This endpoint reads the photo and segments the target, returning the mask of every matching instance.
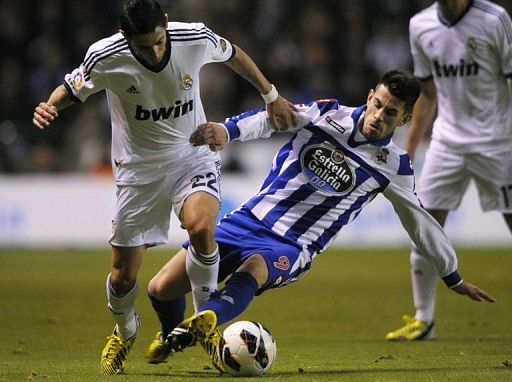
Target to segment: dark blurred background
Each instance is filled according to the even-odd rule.
[[[202,0],[160,0],[172,21],[202,21],[215,32],[242,47],[256,62],[271,82],[275,83],[282,95],[294,103],[328,97],[338,99],[344,104],[357,106],[365,102],[368,91],[385,71],[392,68],[412,68],[408,40],[408,21],[413,14],[431,4],[430,0]],[[103,93],[92,96],[82,105],[75,105],[61,113],[58,122],[50,130],[40,131],[31,124],[33,109],[39,102],[47,100],[51,90],[62,82],[65,75],[80,64],[90,44],[118,31],[118,15],[124,0],[90,0],[84,1],[62,0],[0,0],[0,173],[108,173],[110,166],[110,118]],[[264,105],[256,90],[222,64],[206,65],[202,75],[202,98],[209,120],[221,121],[227,116]],[[235,149],[224,162],[224,171],[244,171]],[[512,12],[512,0],[496,1]]]

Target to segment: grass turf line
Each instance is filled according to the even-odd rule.
[[[473,302],[446,289],[443,284],[439,283],[436,319],[437,340],[417,343],[387,343],[384,339],[385,332],[400,326],[402,313],[413,313],[410,287],[408,249],[402,248],[387,250],[329,250],[317,258],[310,272],[300,281],[281,289],[270,291],[255,299],[250,307],[240,318],[260,321],[271,330],[277,342],[277,359],[266,381],[324,381],[328,380],[359,381],[500,381],[512,379],[512,367],[505,367],[501,362],[512,357],[511,335],[509,324],[512,317],[512,302],[509,296],[512,261],[509,249],[459,249],[460,270],[465,278],[493,294],[499,301],[494,304]],[[0,381],[99,381],[99,360],[102,348],[114,325],[105,305],[104,282],[110,264],[109,250],[5,250],[0,251]],[[166,381],[170,378],[187,381],[211,379],[219,381],[234,379],[219,376],[211,366],[205,353],[198,346],[176,355],[163,365],[146,365],[143,359],[144,352],[158,328],[157,320],[143,291],[152,275],[163,265],[174,251],[153,249],[146,255],[139,279],[141,290],[137,303],[143,325],[127,362],[126,375],[115,377],[118,381]]]

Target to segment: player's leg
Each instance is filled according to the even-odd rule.
[[[222,289],[211,294],[209,299],[200,307],[198,313],[183,321],[172,333],[170,339],[173,349],[180,350],[199,342],[208,355],[214,367],[221,372],[226,372],[220,357],[220,352],[219,348],[222,338],[221,334],[217,326],[236,317],[247,308],[259,289],[267,282],[269,273],[263,256],[255,254],[249,257],[230,277]]]
[[[186,253],[186,249],[181,249],[152,279],[148,286],[148,296],[161,324],[161,330],[156,334],[155,338],[150,344],[145,356],[147,363],[154,364],[165,362],[172,353],[172,349],[166,340],[171,331],[180,323],[184,320],[184,314],[186,306],[185,296],[190,290],[190,284],[185,269]]]
[[[189,277],[195,311],[208,298],[210,294],[217,289],[217,282],[219,262],[219,256],[218,247],[214,239],[215,223],[220,206],[219,200],[210,194],[205,192],[196,192],[187,197],[183,205],[181,212],[181,220],[189,235],[190,240],[190,244],[187,250],[186,263],[186,271]]]
[[[210,310],[215,311],[217,318],[217,324],[220,325],[236,317],[246,310],[258,290],[267,282],[269,274],[266,261],[262,255],[258,254],[253,254],[232,274],[222,289],[213,293],[210,297],[199,309],[199,311]]]
[[[108,303],[108,307],[116,324],[116,331],[121,338],[126,339],[132,338],[136,333],[137,328],[135,308],[135,300],[138,294],[138,287],[136,283],[136,278],[141,266],[143,256],[145,251],[145,246],[133,247],[135,248],[112,247],[112,262],[111,271],[107,278],[106,288]]]
[[[471,155],[470,169],[472,172],[479,195],[481,207],[484,212],[491,211],[497,211],[501,213],[510,232],[512,233],[512,159],[508,147],[500,147],[496,148],[490,148],[477,154]]]
[[[436,270],[429,260],[420,254],[415,246],[413,246],[410,258],[413,299],[416,311],[414,318],[425,325],[425,329],[432,325],[434,318],[437,285],[439,276]],[[427,210],[443,228],[449,211],[444,210]],[[419,336],[427,336],[432,339],[434,335],[433,327],[429,333],[423,332]]]
[[[128,353],[133,345],[140,322],[135,310],[135,300],[138,294],[138,287],[136,283],[137,274],[140,268],[145,248],[144,246],[126,248],[112,246],[112,261],[111,272],[107,277],[106,288],[108,307],[116,324],[112,335],[108,337],[107,343],[103,350],[101,360],[101,372],[104,374],[115,374],[122,373],[124,369],[124,362]]]
[[[457,208],[468,185],[470,177],[464,170],[464,157],[437,142],[432,142],[428,150],[418,187],[420,200],[431,215],[443,226],[449,211]],[[427,258],[421,255],[413,245],[410,256],[411,276],[414,304],[416,311],[414,318],[408,315],[403,316],[404,326],[386,334],[386,339],[391,341],[404,340],[420,340],[434,337],[434,320],[436,297],[436,292],[439,276]]]
[[[210,157],[198,159],[189,166],[182,169],[180,175],[176,181],[173,199],[175,212],[189,235],[190,243],[187,249],[186,270],[190,280],[194,306],[195,310],[208,298],[209,294],[217,288],[217,282],[219,262],[218,248],[214,238],[216,220],[220,207],[220,163],[216,154],[212,153]]]
[[[109,336],[101,357],[101,370],[103,374],[118,374],[123,372],[125,361],[134,341],[137,330],[140,325],[138,317],[135,311],[135,301],[138,291],[137,282],[137,276],[141,266],[143,256],[147,247],[166,243],[171,210],[171,199],[165,181],[161,179],[148,184],[132,186],[117,186],[117,194],[116,209],[113,221],[113,233],[109,240],[112,247],[112,263],[111,272],[107,278],[106,289],[109,309],[116,323],[113,334]]]
[[[214,367],[221,372],[226,371],[220,357],[219,348],[222,338],[218,325],[235,318],[247,308],[259,289],[268,281],[268,273],[267,264],[262,255],[256,254],[250,256],[246,261],[231,274],[224,287],[218,291],[212,293],[207,301],[199,308],[197,313],[180,323],[171,333],[168,339],[170,345],[174,351],[180,351],[199,342],[208,355]]]

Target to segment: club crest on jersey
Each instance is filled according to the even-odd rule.
[[[381,148],[378,148],[372,158],[373,161],[379,164],[387,164],[387,158],[390,153],[388,149],[384,147],[379,147]]]
[[[289,260],[286,256],[280,256],[278,260],[278,261],[273,262],[274,267],[280,270],[286,271],[287,270],[288,270],[290,265]]]
[[[320,145],[313,145],[305,148],[301,155],[301,164],[303,172],[310,184],[322,191],[330,194],[339,195],[343,195],[349,192],[353,189],[355,182],[355,175],[352,169],[347,162],[344,153],[332,146],[322,144]]]
[[[220,46],[222,50],[222,52],[225,52],[227,48],[227,44],[225,40],[224,39],[220,39]]]
[[[78,69],[76,69],[69,75],[67,75],[67,81],[71,88],[75,90],[76,91],[80,90],[83,86],[85,81],[84,80],[84,76],[82,72]]]
[[[477,42],[475,37],[471,37],[470,35],[467,40],[467,45],[468,49],[469,49],[474,52],[475,51],[476,51],[477,46]]]
[[[182,77],[182,88],[185,90],[189,90],[191,89],[193,84],[193,80],[190,73],[185,73]]]

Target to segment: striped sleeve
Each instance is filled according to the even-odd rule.
[[[119,33],[118,37],[102,40],[92,45],[89,49],[83,61],[78,68],[74,69],[71,73],[65,75],[64,84],[75,100],[81,102],[85,101],[89,96],[106,88],[106,79],[102,70],[102,61],[123,50],[129,49],[127,41]]]
[[[443,229],[431,215],[422,207],[420,202],[413,190],[414,177],[395,177],[383,193],[384,196],[390,201],[402,224],[412,241],[418,249],[420,254],[426,258],[437,271],[438,275],[442,278],[448,287],[453,287],[459,284],[462,280],[461,276],[457,273],[458,261],[455,251]]]
[[[224,125],[228,133],[229,141],[236,140],[243,141],[270,137],[275,130],[269,120],[265,109],[253,110],[225,119]],[[301,104],[295,105],[297,110],[295,113],[296,126],[286,131],[291,132],[295,132],[308,125],[316,118],[328,111],[339,106],[337,100],[321,100],[313,102],[307,105]]]
[[[184,23],[169,23],[168,33],[171,39],[171,44],[187,43],[191,44],[195,42],[204,43],[205,49],[205,54],[204,59],[205,63],[216,62],[225,62],[229,60],[235,52],[230,41],[216,34],[205,25],[202,23],[192,23],[188,24]]]
[[[496,42],[501,61],[503,73],[506,77],[511,78],[512,76],[512,22],[510,17],[508,13],[503,10],[498,19],[498,22],[496,30]]]

